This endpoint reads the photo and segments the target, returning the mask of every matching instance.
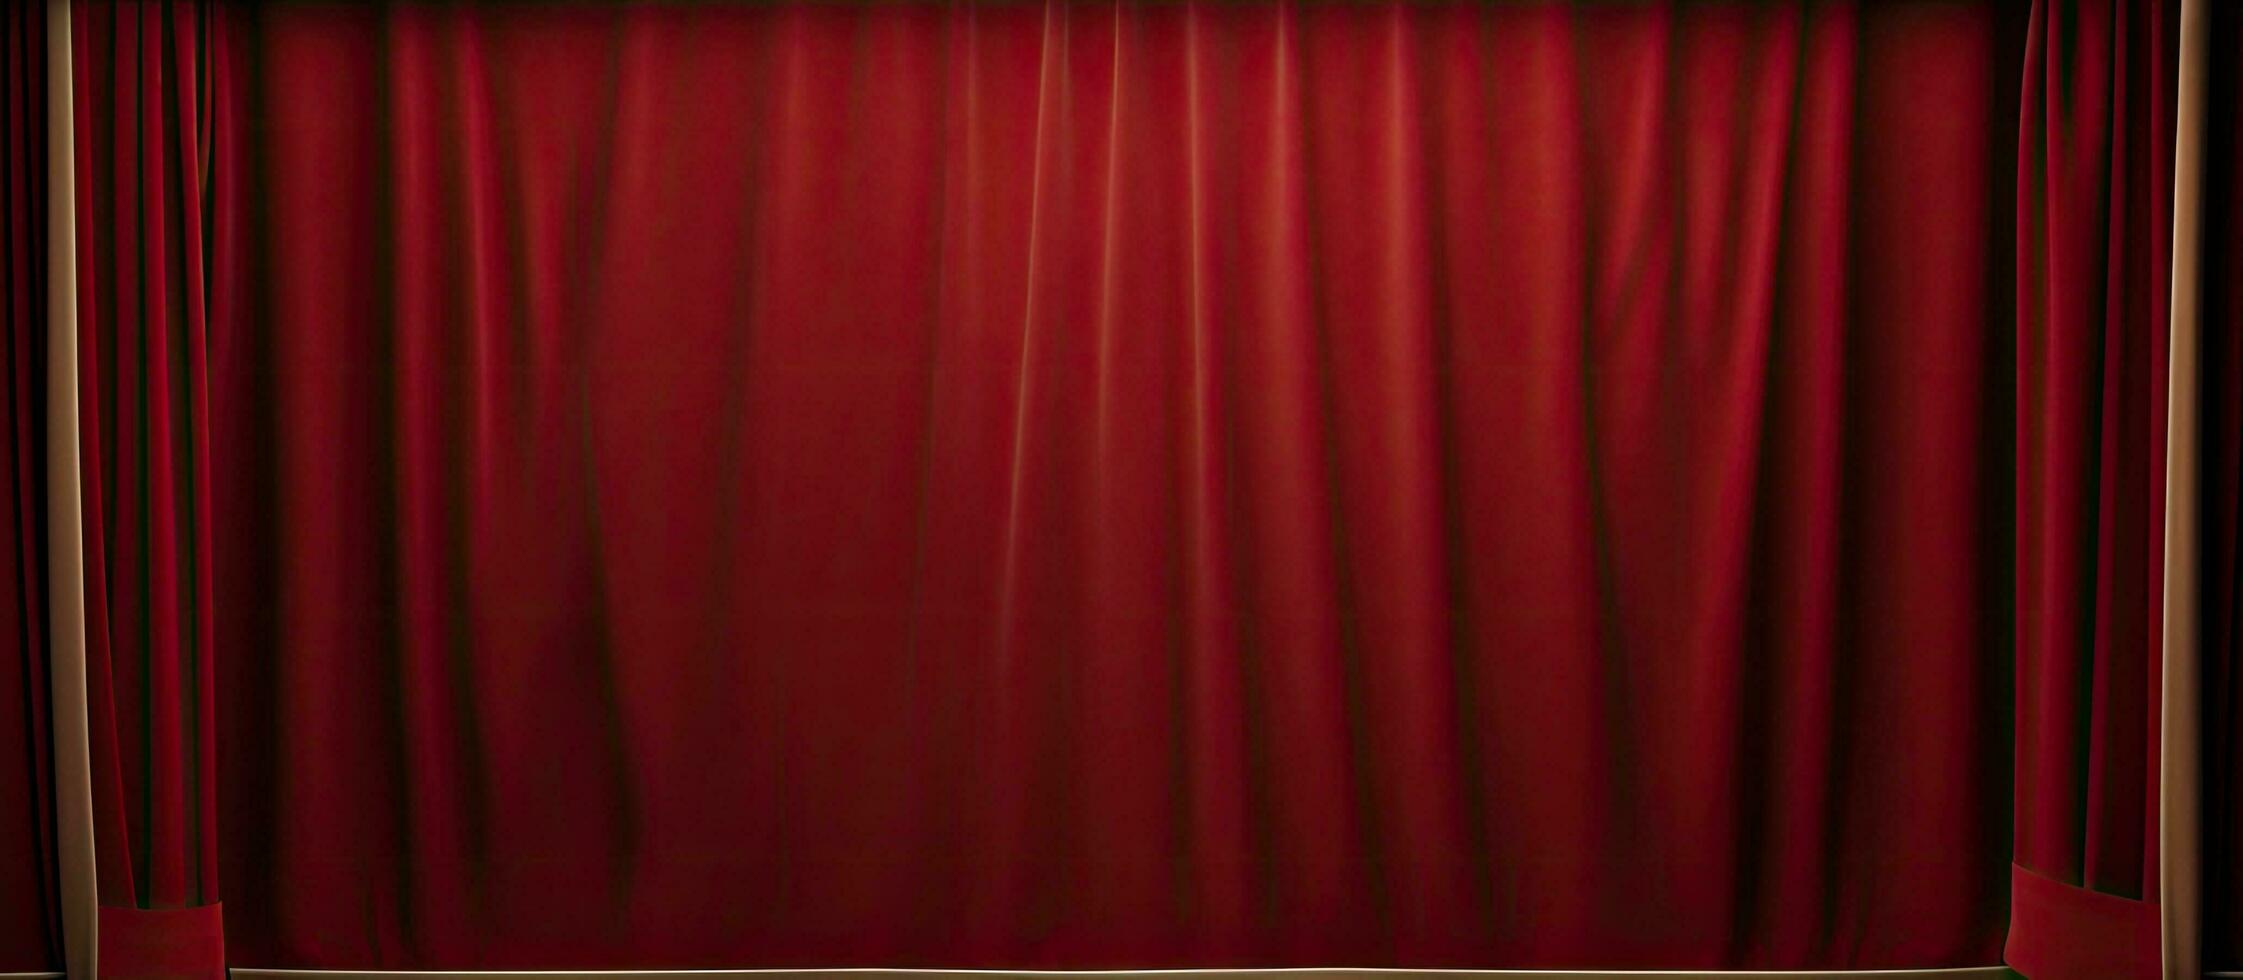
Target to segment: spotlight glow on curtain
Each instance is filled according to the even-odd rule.
[[[1053,6],[268,8],[254,31],[253,314],[213,351],[224,867],[233,962],[284,967],[1538,965],[1932,967],[1997,962],[2006,912],[2011,492],[2010,140],[2020,31],[1984,9],[1940,4],[1689,7]]]

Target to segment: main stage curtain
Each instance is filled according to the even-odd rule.
[[[5,194],[0,243],[0,291],[6,333],[0,343],[0,401],[7,421],[0,425],[0,591],[0,973],[59,970],[61,951],[47,664],[45,405],[48,245],[47,28],[45,4],[27,3],[0,9],[0,112],[6,117],[5,148],[0,155],[0,194]]]
[[[80,421],[86,580],[87,701],[92,763],[101,971],[110,977],[225,975],[219,918],[208,348],[212,324],[233,321],[231,280],[218,271],[240,268],[228,248],[240,204],[233,189],[241,169],[233,160],[231,98],[221,8],[207,3],[72,3],[75,78]]]
[[[234,964],[276,967],[1966,966],[1997,962],[2008,907],[2013,174],[2019,29],[1990,8],[1936,3],[1539,7],[1499,5],[1053,5],[267,7],[251,30],[251,282],[239,334],[212,338],[226,941]]]
[[[2160,976],[2157,910],[2160,628],[2177,8],[2159,0],[2043,3],[2032,6],[2019,137],[2017,316],[2017,678],[2014,881],[2006,961],[2035,980]]]
[[[2202,493],[2204,526],[2202,587],[2204,663],[2202,697],[2206,743],[2202,752],[2204,801],[2204,966],[2211,971],[2243,971],[2243,523],[2238,510],[2243,507],[2243,128],[2234,107],[2243,104],[2243,65],[2231,54],[2243,49],[2243,9],[2231,4],[2210,4],[2208,11],[2208,64],[2202,247],[2203,426]]]

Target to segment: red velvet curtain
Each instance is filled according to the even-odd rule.
[[[2243,50],[2243,7],[2217,3],[2208,5],[2209,66],[2204,168],[2202,336],[2204,341],[2203,588],[2205,666],[2203,672],[2204,745],[2205,967],[2215,971],[2243,971],[2243,528],[2238,509],[2243,506],[2243,130],[2236,107],[2243,104],[2243,64],[2233,53]]]
[[[2017,720],[2014,893],[2006,960],[2036,980],[2159,976],[2157,907],[2159,683],[2167,352],[2177,8],[2160,0],[2042,3],[2032,7],[2019,144],[2017,452]]]
[[[108,976],[223,976],[218,904],[208,344],[211,324],[234,318],[224,270],[240,265],[224,251],[240,205],[231,193],[241,169],[231,148],[230,74],[222,57],[224,8],[205,3],[73,3],[77,138],[80,421],[87,580],[87,663],[102,970]]]
[[[45,403],[48,247],[47,29],[45,4],[25,3],[0,9],[0,113],[6,117],[5,150],[0,159],[0,193],[4,193],[4,239],[0,239],[0,295],[4,295],[5,339],[0,342],[0,404],[5,404],[6,422],[0,425],[0,563],[0,973],[59,970],[61,943],[57,890],[47,662]]]
[[[228,945],[237,965],[298,967],[895,966],[1962,966],[1997,961],[2006,909],[2012,418],[2010,159],[2021,26],[1978,6],[1055,5],[1037,6],[271,8],[254,30],[254,282],[243,333],[213,341],[216,508]]]

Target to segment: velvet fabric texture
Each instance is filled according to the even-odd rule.
[[[219,867],[233,884],[235,961],[257,966],[1929,966],[1986,964],[2001,946],[2035,980],[2154,974],[2159,527],[2171,129],[2171,4],[2037,4],[2027,25],[1992,9],[1930,4],[1549,9],[1442,6],[911,8],[285,8],[256,12],[248,87],[223,7],[78,4],[79,259],[91,684],[104,953],[112,975],[220,974]],[[33,788],[0,822],[0,970],[51,967],[56,937],[43,641],[41,7],[6,14],[9,559],[0,779]],[[2243,380],[2234,67],[2214,57],[2205,246],[2207,964],[2239,968],[2237,509]],[[2215,52],[2238,39],[2235,13],[2215,6]]]
[[[87,669],[102,967],[104,976],[224,976],[218,932],[165,955],[146,955],[184,934],[176,924],[216,920],[218,881],[208,348],[211,323],[232,322],[231,288],[215,270],[239,268],[225,245],[241,208],[232,191],[241,169],[228,145],[233,124],[230,74],[224,58],[227,8],[210,3],[73,3],[76,148],[80,415],[87,614]]]
[[[2007,915],[2014,498],[2013,177],[2022,26],[1983,6],[1054,5],[1036,6],[266,8],[249,35],[254,295],[212,354],[222,812],[230,956],[263,967],[1037,966],[1922,967],[1996,963]],[[2064,440],[2094,440],[2093,414],[2065,416]]]
[[[222,904],[212,903],[199,905],[151,908],[103,905],[98,912],[100,945],[98,969],[101,976],[134,980],[226,980]]]
[[[2015,855],[2022,885],[2014,897],[2006,960],[2036,980],[2157,976],[2158,757],[2164,466],[2177,8],[2159,0],[2034,4],[2028,37],[2019,146],[2017,417],[2017,669]]]
[[[0,223],[0,313],[6,330],[0,342],[0,402],[7,416],[0,424],[0,614],[0,973],[59,970],[61,951],[49,705],[51,679],[47,672],[47,578],[45,433],[48,236],[47,31],[45,4],[27,3],[0,9],[0,113],[5,113],[5,150],[0,152]]]

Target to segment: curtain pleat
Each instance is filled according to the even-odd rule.
[[[218,913],[208,351],[211,321],[231,314],[215,305],[211,243],[230,233],[238,202],[214,198],[214,174],[234,168],[216,107],[229,97],[220,4],[75,3],[79,213],[79,364],[87,571],[88,718],[92,744],[102,972],[109,976],[223,975]]]
[[[2159,685],[2165,422],[2176,8],[2163,2],[2034,3],[2027,43],[2018,163],[2017,516],[2017,681],[2014,873],[2007,962],[2036,979],[2160,975],[2157,929]]]
[[[104,971],[221,973],[220,864],[237,896],[236,948],[267,966],[934,965],[1975,966],[2006,941],[2006,960],[2038,980],[2156,974],[2158,630],[2174,6],[2034,3],[2029,24],[1936,4],[1529,8],[1364,6],[262,10],[241,55],[221,4],[76,4],[80,347],[90,708]],[[24,704],[22,732],[0,735],[0,779],[35,790],[1,820],[0,970],[59,950],[43,646],[39,8],[5,15],[11,500],[0,704]],[[2209,114],[2204,313],[2206,962],[2238,962],[2236,428],[2235,121]],[[2232,105],[2233,67],[2214,58],[2212,105]],[[264,122],[253,157],[236,98]],[[2017,111],[2016,158],[1992,135]],[[2214,50],[2238,34],[2216,6]]]
[[[7,420],[0,428],[0,507],[0,678],[0,802],[0,971],[60,970],[62,947],[47,661],[46,398],[48,235],[48,167],[47,6],[25,2],[0,11],[0,111],[6,116],[5,155],[0,157],[0,180],[5,198],[4,259],[0,259],[0,285],[6,325],[0,393]]]
[[[1700,6],[1053,5],[265,8],[253,14],[254,206],[240,331],[210,348],[223,847],[232,956],[268,967],[1971,966],[1996,960],[2005,916],[2010,670],[2012,390],[2014,28],[1993,8],[1938,4]]]

